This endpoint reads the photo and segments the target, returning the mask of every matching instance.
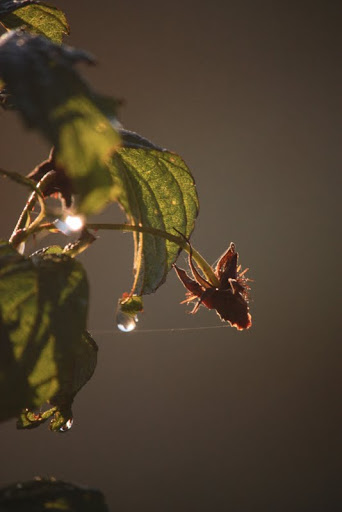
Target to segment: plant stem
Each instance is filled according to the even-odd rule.
[[[183,238],[155,228],[135,225],[123,224],[116,224],[106,223],[104,224],[90,223],[86,225],[87,229],[102,230],[114,230],[128,232],[134,232],[147,233],[157,237],[166,239],[176,244],[188,253],[190,253],[189,245]],[[192,255],[194,260],[203,273],[214,286],[219,286],[218,280],[212,268],[207,261],[203,258],[199,252],[192,248]]]
[[[26,230],[27,235],[28,235],[34,232],[36,228],[41,222],[44,219],[45,215],[45,203],[43,199],[38,195],[37,196],[40,206],[40,211],[38,215],[34,221],[30,224]]]
[[[53,173],[49,172],[40,180],[36,186],[36,190],[31,194],[20,216],[14,229],[9,241],[15,245],[15,239],[16,235],[19,230],[24,229],[27,221],[27,217],[34,207],[38,199],[40,206],[40,211],[36,219],[26,228],[25,233],[25,239],[31,234],[36,231],[37,228],[45,216],[45,205],[44,200],[41,193],[49,182],[53,179]]]
[[[19,230],[24,228],[26,223],[28,213],[32,210],[35,204],[37,199],[37,195],[34,191],[30,196],[21,214],[13,231],[9,241],[12,242],[13,239],[16,234]]]
[[[35,182],[28,178],[16,172],[12,171],[8,171],[2,168],[0,168],[0,175],[22,185],[23,185],[29,188],[33,191],[37,191],[37,187]]]

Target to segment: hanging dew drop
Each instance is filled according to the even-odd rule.
[[[132,316],[128,314],[121,311],[119,311],[116,316],[116,321],[118,329],[123,332],[129,332],[133,331],[136,327],[138,320],[137,316]]]
[[[73,418],[69,418],[66,423],[59,428],[60,433],[61,432],[65,432],[69,431],[72,427],[73,423]]]
[[[142,304],[142,300],[140,296],[131,295],[125,292],[120,300],[119,298],[116,314],[116,323],[119,330],[126,333],[135,330],[138,319],[138,312],[141,312],[143,309]]]

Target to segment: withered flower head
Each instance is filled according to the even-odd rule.
[[[248,294],[249,288],[248,283],[249,279],[245,277],[246,269],[240,273],[241,268],[238,264],[238,254],[235,249],[235,244],[231,243],[228,249],[220,258],[214,271],[219,283],[218,287],[204,278],[195,267],[192,258],[192,248],[188,241],[190,247],[189,264],[194,280],[182,269],[174,265],[177,275],[187,289],[185,303],[198,299],[196,304],[191,313],[196,313],[201,304],[210,309],[215,309],[220,318],[239,330],[248,329],[252,324],[251,317],[248,306]]]
[[[47,173],[51,172],[53,175],[48,187],[43,192],[44,196],[47,197],[52,195],[59,194],[64,199],[66,208],[69,208],[72,203],[72,195],[74,192],[71,181],[67,176],[63,168],[56,165],[55,158],[55,148],[53,147],[50,152],[48,159],[39,164],[34,170],[27,175],[27,177],[38,183]]]

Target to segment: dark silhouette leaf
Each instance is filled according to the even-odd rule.
[[[100,491],[78,486],[51,478],[37,478],[31,481],[16,483],[0,489],[0,508],[1,512],[40,512],[44,510],[50,510],[62,512],[110,512]]]

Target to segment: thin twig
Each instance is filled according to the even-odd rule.
[[[50,173],[45,174],[35,187],[36,189],[30,196],[19,218],[11,236],[9,240],[11,244],[15,239],[15,237],[18,231],[25,228],[26,223],[27,219],[27,215],[31,212],[35,205],[38,199],[40,206],[40,211],[36,219],[26,228],[25,233],[25,237],[29,236],[29,235],[35,231],[43,219],[45,215],[45,203],[43,198],[42,193],[53,177],[53,172],[48,172]]]
[[[142,226],[125,224],[114,224],[108,223],[102,224],[90,223],[85,226],[89,229],[100,230],[114,230],[128,232],[134,232],[147,233],[157,237],[166,239],[176,244],[190,254],[189,244],[182,238],[162,230],[157,229],[155,228]],[[214,286],[220,286],[217,278],[208,262],[202,257],[202,255],[192,248],[192,255],[195,262]]]

